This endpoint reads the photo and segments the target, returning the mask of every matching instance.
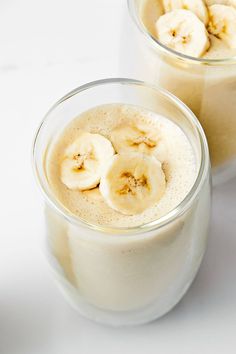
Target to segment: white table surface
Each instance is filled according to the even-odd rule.
[[[100,78],[122,75],[118,68],[121,25],[126,0],[42,0],[38,1],[26,0],[0,0],[0,117],[1,121],[0,136],[1,161],[0,184],[1,215],[0,250],[0,354],[7,354],[100,354],[132,353],[165,354],[212,354],[236,354],[236,179],[214,190],[212,226],[208,249],[202,266],[193,286],[178,306],[170,313],[159,321],[140,327],[115,329],[95,324],[81,317],[68,306],[53,282],[40,248],[40,241],[42,237],[42,203],[41,196],[37,190],[31,173],[30,153],[33,134],[43,115],[52,103],[70,90],[86,82]]]

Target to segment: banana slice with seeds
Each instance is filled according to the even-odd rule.
[[[153,205],[161,199],[165,191],[166,186],[165,175],[162,169],[161,164],[155,157],[144,154],[136,153],[130,152],[132,153],[117,154],[110,158],[103,172],[100,183],[99,189],[103,197],[109,206],[119,212],[128,215],[132,215],[140,213]]]
[[[70,189],[88,190],[97,186],[100,181],[101,173],[103,166],[107,159],[111,157],[114,153],[114,150],[109,140],[99,134],[93,134],[86,132],[81,132],[75,141],[65,150],[65,154],[61,164],[61,181]]]
[[[223,40],[230,48],[235,49],[236,47],[236,9],[233,7],[224,5],[216,4],[209,7],[209,21],[208,28],[208,32]]]
[[[134,152],[138,152],[147,154],[155,156],[159,161],[163,162],[166,160],[168,152],[166,145],[163,141],[160,135],[150,125],[140,124],[142,123],[136,125],[132,124],[126,125],[121,125],[117,127],[112,131],[111,136],[111,140],[115,149],[117,153]]]
[[[178,52],[194,57],[200,57],[206,52],[210,45],[207,31],[203,23],[195,14],[188,10],[181,9],[177,9],[160,16],[156,23],[157,39],[158,37],[159,41],[168,47]]]
[[[208,13],[207,8],[204,1],[202,0],[163,0],[163,5],[166,13],[177,9],[182,9],[189,10],[193,13],[206,25],[208,22]]]

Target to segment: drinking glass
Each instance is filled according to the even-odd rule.
[[[165,314],[177,304],[191,284],[199,268],[206,247],[210,210],[210,168],[207,142],[201,126],[191,111],[179,100],[165,90],[135,80],[121,79],[108,79],[87,84],[76,89],[59,100],[47,113],[36,134],[33,150],[33,164],[36,178],[45,201],[45,248],[47,257],[57,283],[67,299],[78,312],[93,320],[115,326],[139,324],[151,321]],[[196,179],[191,189],[179,205],[161,218],[139,226],[122,228],[118,226],[95,225],[71,214],[56,198],[48,181],[45,167],[53,144],[68,123],[83,112],[97,106],[112,103],[135,105],[164,116],[176,123],[185,133],[192,145],[196,157],[197,173]]]
[[[121,51],[121,69],[122,75],[127,75],[156,84],[168,90],[182,100],[193,112],[199,120],[205,132],[208,142],[213,172],[213,183],[216,184],[222,183],[236,175],[236,57],[221,59],[215,59],[193,58],[174,51],[162,44],[148,32],[141,19],[141,14],[144,4],[144,0],[128,0],[128,12],[126,8],[123,26],[122,46]]]

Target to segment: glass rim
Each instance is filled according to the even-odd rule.
[[[125,235],[130,234],[132,235],[162,228],[170,223],[185,212],[195,199],[199,193],[207,175],[208,169],[210,165],[208,145],[203,129],[193,112],[180,100],[175,96],[166,90],[159,87],[158,86],[134,79],[120,78],[109,78],[93,81],[78,87],[71,91],[56,102],[47,112],[39,125],[34,136],[32,150],[32,161],[33,171],[38,185],[43,195],[46,202],[59,214],[68,221],[73,224],[82,227],[91,229],[104,234],[114,234]],[[73,214],[61,204],[53,194],[47,191],[46,184],[40,176],[37,166],[37,159],[36,155],[38,139],[44,126],[50,119],[50,113],[59,105],[70,98],[84,91],[85,91],[96,87],[115,84],[131,86],[140,86],[155,90],[164,97],[171,101],[176,106],[181,109],[181,111],[184,115],[191,123],[196,130],[198,139],[200,144],[200,164],[196,178],[190,190],[181,202],[176,207],[160,218],[154,220],[140,225],[129,227],[117,227],[94,224],[87,221]]]
[[[142,23],[134,7],[134,0],[127,0],[127,3],[130,16],[138,29],[148,42],[153,46],[162,52],[166,54],[171,55],[176,58],[183,60],[188,61],[194,64],[198,65],[219,66],[232,64],[236,64],[236,56],[229,57],[225,58],[213,59],[207,58],[197,58],[183,54],[174,50],[170,48],[169,48],[160,42],[148,32],[148,31]]]

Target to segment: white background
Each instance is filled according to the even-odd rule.
[[[115,329],[95,324],[81,317],[70,308],[64,300],[52,280],[40,248],[40,242],[42,238],[42,201],[33,179],[30,162],[31,145],[34,132],[47,109],[59,98],[70,90],[86,82],[100,78],[123,75],[119,71],[119,62],[120,52],[122,21],[123,14],[126,9],[125,0],[39,0],[0,0],[0,7],[0,182],[1,219],[0,242],[0,354],[94,354],[138,353],[159,354],[199,354],[236,353],[236,179],[214,190],[212,227],[208,249],[202,266],[193,286],[178,306],[170,313],[159,321],[140,327]]]

